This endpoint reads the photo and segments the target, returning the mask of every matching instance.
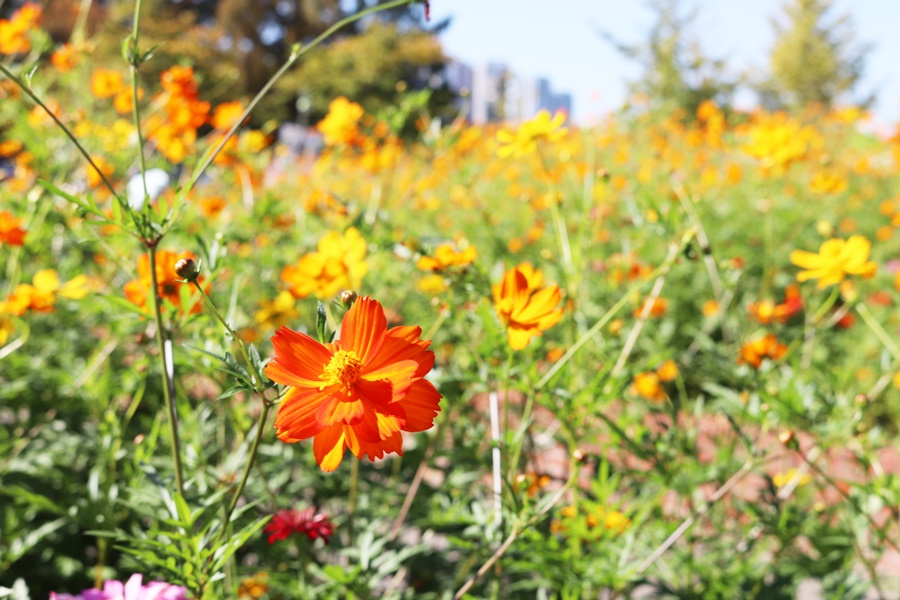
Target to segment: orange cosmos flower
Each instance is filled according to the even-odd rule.
[[[22,220],[15,217],[11,212],[5,211],[0,211],[0,244],[6,244],[16,246],[22,246],[24,243],[24,238],[27,232],[20,227]]]
[[[121,72],[107,69],[97,69],[92,73],[91,80],[91,90],[93,95],[99,99],[111,98],[126,90],[124,78]]]
[[[873,277],[876,270],[876,263],[868,260],[871,249],[871,242],[863,236],[855,235],[846,240],[835,238],[828,240],[821,245],[818,254],[801,250],[795,250],[791,252],[790,259],[793,264],[805,270],[797,274],[797,279],[802,282],[812,279],[818,279],[817,288],[822,289],[828,286],[841,283],[846,275],[859,275],[865,278]]]
[[[562,308],[556,308],[560,301],[561,295],[558,286],[554,285],[538,289],[543,280],[543,274],[528,263],[524,263],[505,273],[501,283],[492,287],[495,309],[500,319],[507,328],[509,345],[515,350],[524,349],[533,337],[542,335],[542,331],[546,330],[558,323],[562,316]]]
[[[641,372],[634,376],[631,388],[632,392],[647,399],[658,402],[662,402],[669,397],[663,388],[658,374],[654,372]]]
[[[777,341],[776,335],[770,333],[762,337],[743,345],[740,350],[739,363],[746,364],[758,369],[761,365],[764,359],[776,360],[784,356],[787,351],[787,346]]]
[[[79,54],[74,45],[69,42],[56,49],[51,55],[50,60],[52,65],[60,72],[67,72],[73,69],[79,63]]]
[[[233,126],[238,120],[243,113],[244,109],[243,104],[239,101],[234,101],[226,102],[218,105],[214,111],[211,120],[213,127],[220,130],[227,130]]]
[[[339,466],[348,447],[356,457],[366,456],[373,461],[392,451],[402,455],[402,431],[417,432],[431,428],[442,397],[431,383],[424,378],[434,365],[434,353],[427,350],[430,341],[420,340],[421,328],[408,326],[389,329],[382,305],[368,296],[358,300],[344,316],[339,341],[322,345],[305,334],[282,327],[272,339],[276,357],[266,366],[265,373],[272,380],[290,387],[283,399],[274,424],[279,438],[290,444],[312,437],[315,458],[323,471],[332,472]]]

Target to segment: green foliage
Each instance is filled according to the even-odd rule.
[[[800,109],[812,104],[828,107],[841,100],[865,104],[871,100],[850,97],[862,75],[869,47],[856,45],[853,26],[848,15],[830,19],[831,0],[791,0],[783,4],[784,19],[771,21],[777,35],[769,57],[769,78],[758,86],[763,101],[767,106]]]
[[[329,102],[336,97],[343,96],[362,105],[368,112],[377,113],[395,106],[404,98],[403,92],[419,80],[427,80],[428,74],[440,69],[447,60],[436,39],[429,33],[418,30],[402,31],[396,25],[374,22],[360,35],[337,40],[323,51],[315,54],[277,84],[270,101],[272,106],[290,106],[302,95],[309,99],[311,120],[315,121],[327,114]],[[450,98],[447,90],[439,90],[429,103],[429,109],[438,114],[447,109]]]

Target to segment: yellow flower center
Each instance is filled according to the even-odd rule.
[[[325,386],[341,383],[344,387],[349,387],[358,379],[362,365],[361,361],[355,352],[344,350],[338,350],[333,356],[329,363],[325,367],[322,377],[326,382]]]

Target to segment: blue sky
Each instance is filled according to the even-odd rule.
[[[584,123],[619,106],[626,97],[626,82],[639,74],[638,67],[623,57],[596,33],[597,29],[610,30],[618,39],[628,42],[638,42],[644,39],[653,22],[653,14],[644,2],[636,0],[432,0],[432,21],[452,16],[452,24],[441,37],[445,52],[467,63],[502,62],[520,75],[530,77],[547,76],[556,90],[573,93],[573,120]],[[726,59],[732,72],[764,68],[774,38],[770,18],[781,15],[782,0],[684,0],[685,8],[695,7],[699,13],[692,28],[707,54]],[[900,119],[900,36],[896,27],[900,21],[900,2],[893,0],[836,0],[830,14],[832,18],[849,14],[855,28],[858,41],[873,44],[860,90],[878,92],[878,102],[874,108],[876,120],[883,125],[895,125]],[[751,98],[744,94],[739,99],[745,103]]]

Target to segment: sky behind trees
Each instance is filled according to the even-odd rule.
[[[576,122],[587,123],[620,106],[627,96],[627,81],[640,75],[640,67],[619,54],[597,31],[606,30],[623,42],[634,43],[644,40],[654,21],[654,15],[646,2],[609,0],[432,0],[432,19],[436,22],[452,16],[452,24],[440,37],[448,55],[468,63],[502,62],[524,77],[547,76],[557,91],[567,91],[573,94],[573,117]],[[708,55],[725,58],[733,72],[765,69],[774,37],[770,17],[782,15],[781,0],[687,0],[685,8],[696,7],[698,13],[688,37],[697,37]],[[880,0],[835,0],[831,19],[849,13],[855,30],[857,44],[872,44],[858,96],[877,93],[877,101],[873,108],[875,119],[881,126],[892,128],[900,119],[900,40],[895,27],[900,20],[900,2]],[[744,92],[736,96],[737,105],[746,107],[754,102],[754,95]]]

